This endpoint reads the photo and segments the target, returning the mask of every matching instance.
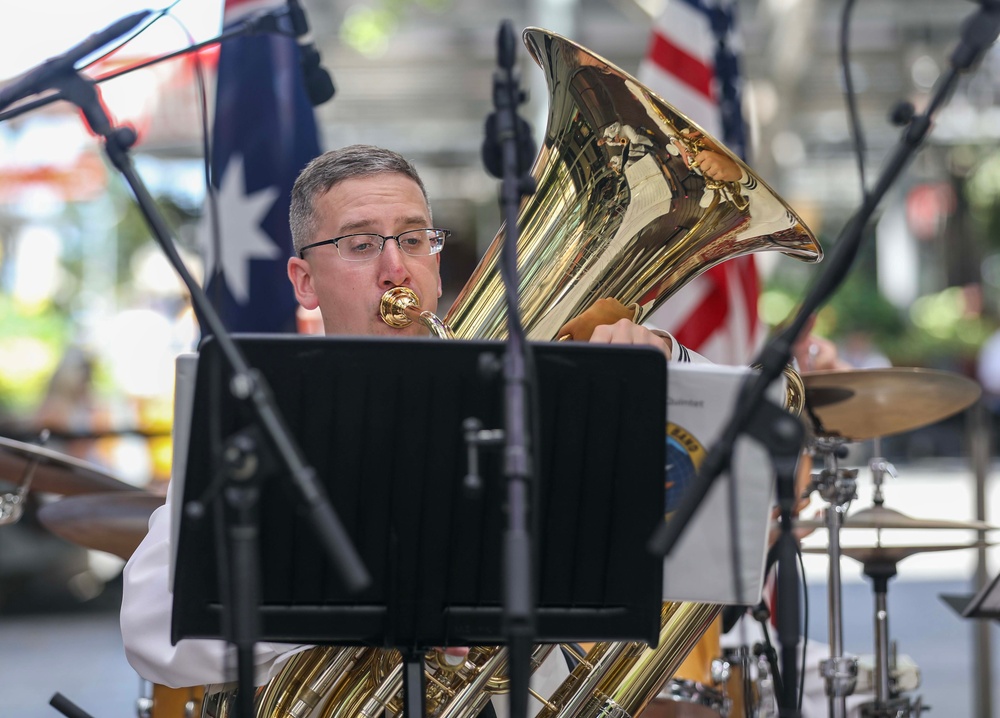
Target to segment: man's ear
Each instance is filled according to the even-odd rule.
[[[297,300],[306,310],[312,310],[318,307],[319,301],[314,289],[311,270],[308,261],[296,257],[290,257],[287,266],[288,277],[293,286]]]

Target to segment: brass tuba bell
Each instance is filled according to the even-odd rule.
[[[530,340],[553,340],[559,328],[601,298],[614,297],[624,305],[639,304],[639,322],[691,279],[722,261],[753,252],[775,250],[807,262],[820,261],[823,253],[811,232],[791,208],[744,163],[690,120],[623,71],[567,38],[536,28],[528,28],[523,35],[526,46],[546,76],[551,99],[545,137],[532,171],[538,191],[523,201],[517,222],[520,229],[517,252],[521,317]],[[505,232],[503,226],[443,321],[458,338],[496,339],[506,336],[506,301],[497,263]],[[702,149],[710,149],[728,157],[743,174],[739,181],[718,182],[705,177],[692,158]]]

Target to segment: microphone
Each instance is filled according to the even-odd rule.
[[[516,43],[512,25],[508,19],[500,25],[497,41],[498,70],[494,73],[493,95],[495,110],[486,117],[484,141],[481,146],[481,157],[488,173],[499,179],[504,178],[504,163],[503,142],[512,132],[516,142],[517,173],[519,177],[528,172],[534,161],[536,153],[529,123],[517,113],[517,106],[527,100],[527,94],[519,88],[519,79],[514,69],[516,57],[515,51]]]
[[[96,52],[131,31],[150,15],[154,11],[147,9],[131,14],[116,21],[104,29],[94,33],[65,53],[51,58],[26,73],[0,91],[0,110],[23,98],[52,88],[51,83],[61,74],[73,68],[78,61]]]
[[[320,54],[314,43],[305,12],[298,0],[288,0],[288,9],[293,31],[300,51],[300,61],[307,94],[313,106],[317,106],[324,103],[333,97],[335,90],[330,73],[320,65]]]

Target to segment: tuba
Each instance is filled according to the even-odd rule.
[[[522,38],[546,77],[551,100],[544,141],[532,171],[538,189],[520,208],[517,252],[522,320],[530,340],[553,340],[563,325],[605,296],[636,307],[635,320],[641,321],[688,281],[719,262],[753,252],[774,250],[811,263],[823,258],[819,244],[794,211],[739,159],[683,115],[622,70],[570,40],[544,30],[528,28]],[[635,715],[654,697],[718,614],[721,606],[666,602],[661,612],[660,644],[597,643],[553,696],[543,698],[541,716]],[[398,713],[402,683],[399,655],[386,649],[321,647],[295,656],[281,674],[256,694],[259,718],[378,715],[387,708]],[[383,300],[382,317],[395,327],[418,321],[439,337],[499,339],[506,335],[506,301],[497,263],[505,234],[502,228],[444,320],[420,309],[412,292],[393,290]],[[506,652],[503,648],[474,647],[462,666],[449,666],[438,656],[428,657],[428,716],[475,716],[495,692],[505,691]],[[725,155],[741,171],[739,180],[717,181],[704,177],[694,158],[704,148]],[[214,715],[229,715],[219,702]],[[533,661],[540,662],[545,652],[538,649]]]

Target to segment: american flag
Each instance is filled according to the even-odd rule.
[[[741,110],[740,48],[736,25],[735,0],[668,0],[666,7],[655,20],[649,50],[639,69],[639,80],[746,160],[747,136]],[[730,260],[709,270],[683,288],[650,317],[650,323],[671,332],[680,343],[716,362],[738,364],[749,362],[764,337],[757,313],[759,286],[755,261],[752,255]]]
[[[288,217],[291,187],[300,170],[320,152],[314,112],[304,89],[297,44],[293,38],[273,33],[238,37],[222,43],[218,66],[217,95],[211,158],[212,182],[217,197],[219,234],[217,247],[212,232],[213,217],[207,202],[199,234],[206,249],[207,292],[229,331],[294,331],[297,303],[285,270],[292,246]],[[226,0],[223,24],[228,27],[251,12],[284,3],[256,0]]]

